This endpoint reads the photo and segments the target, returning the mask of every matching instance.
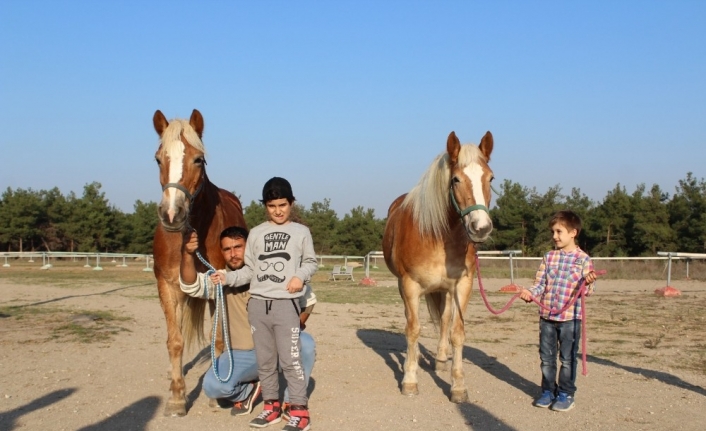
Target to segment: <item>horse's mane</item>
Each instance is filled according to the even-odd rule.
[[[174,119],[169,122],[167,127],[161,135],[162,152],[168,152],[181,142],[181,137],[182,133],[188,143],[193,147],[201,152],[205,153],[205,148],[203,143],[196,132],[187,120],[179,119]]]
[[[450,179],[449,156],[445,151],[435,159],[419,181],[404,199],[402,206],[411,210],[413,219],[422,235],[431,235],[436,238],[442,237],[449,230],[448,209],[450,200],[449,195]],[[473,163],[477,163],[485,158],[476,145],[470,144],[463,144],[461,148],[458,159],[458,165],[463,168]]]

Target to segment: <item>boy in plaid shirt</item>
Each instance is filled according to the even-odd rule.
[[[555,214],[549,224],[556,249],[545,254],[536,275],[533,286],[522,291],[520,297],[527,302],[531,302],[533,297],[537,297],[540,303],[552,311],[540,307],[540,318],[539,322],[540,336],[539,350],[541,363],[542,379],[541,383],[542,393],[534,402],[534,406],[560,411],[568,411],[574,407],[574,398],[578,348],[580,340],[581,316],[580,300],[562,311],[569,302],[575,300],[584,279],[586,284],[586,296],[590,295],[594,288],[593,284],[597,277],[590,257],[576,245],[575,239],[581,231],[581,219],[572,211],[564,210]],[[557,345],[561,366],[557,378]]]

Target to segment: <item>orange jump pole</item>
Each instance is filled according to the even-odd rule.
[[[510,284],[500,288],[500,292],[505,293],[510,293],[514,294],[522,291],[522,287],[514,283],[514,273],[513,256],[517,254],[518,255],[522,254],[522,250],[506,250],[501,253],[509,256],[510,274]]]
[[[676,297],[681,295],[681,292],[677,289],[671,286],[671,278],[672,256],[676,257],[677,253],[667,252],[658,252],[658,255],[663,256],[667,256],[668,258],[667,284],[664,288],[656,289],[654,293],[659,296],[668,297]]]

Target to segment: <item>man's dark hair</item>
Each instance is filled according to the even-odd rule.
[[[577,232],[576,237],[580,234],[582,227],[582,223],[581,219],[577,214],[570,210],[563,210],[556,213],[551,219],[549,223],[549,228],[553,227],[557,223],[561,223],[569,230],[575,229]]]
[[[238,226],[232,226],[223,230],[220,235],[221,240],[227,237],[235,240],[236,239],[241,238],[247,240],[248,235],[248,231],[246,228]]]
[[[262,198],[261,203],[266,204],[270,201],[285,198],[291,205],[295,200],[290,183],[286,179],[279,177],[273,177],[265,183],[262,192]]]

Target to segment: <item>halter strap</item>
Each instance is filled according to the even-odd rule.
[[[192,201],[192,196],[190,192],[182,185],[178,183],[168,183],[163,186],[162,191],[165,191],[169,188],[175,188],[182,191],[186,196],[188,200]],[[197,192],[198,194],[198,189]]]
[[[453,193],[453,186],[450,186],[449,191],[450,198],[456,211],[462,219],[466,215],[475,210],[482,210],[489,214],[488,208],[484,205],[480,204],[473,205],[466,208],[462,210],[461,209],[458,204]]]
[[[205,169],[201,176],[201,181],[198,188],[196,190],[193,195],[182,185],[178,183],[168,183],[163,186],[162,191],[166,191],[169,188],[175,188],[183,192],[186,196],[190,203],[193,203],[194,198],[197,196],[202,189],[204,185],[204,177]]]

